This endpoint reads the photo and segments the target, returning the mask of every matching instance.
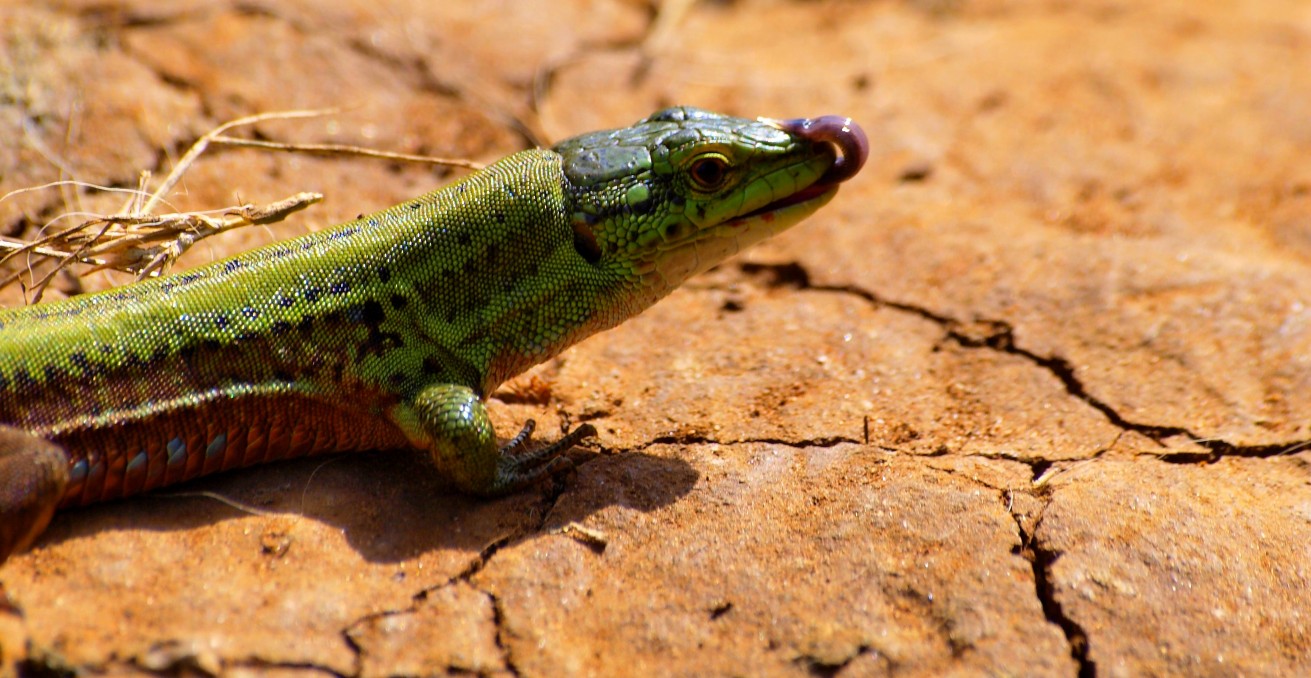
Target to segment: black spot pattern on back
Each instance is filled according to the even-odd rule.
[[[364,324],[367,328],[368,335],[361,345],[356,360],[361,360],[369,356],[374,355],[381,357],[387,351],[404,346],[404,339],[399,333],[384,331],[381,326],[386,319],[386,313],[382,304],[375,299],[369,299],[357,307],[351,309],[348,313],[351,320]]]
[[[362,319],[364,323],[371,325],[376,325],[381,323],[385,318],[385,312],[381,303],[373,299],[364,302]]]

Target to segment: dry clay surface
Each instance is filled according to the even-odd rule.
[[[871,134],[869,167],[809,222],[692,282],[643,316],[567,351],[491,406],[503,436],[534,417],[544,438],[585,420],[600,429],[599,441],[576,452],[577,473],[503,500],[479,501],[450,493],[408,455],[330,457],[233,472],[159,494],[60,514],[35,548],[0,567],[0,672],[181,673],[369,676],[466,672],[490,675],[1269,675],[1306,673],[1311,664],[1311,307],[1311,6],[1298,0],[743,2],[533,2],[146,2],[0,2],[0,193],[65,178],[130,188],[144,169],[161,176],[198,135],[234,117],[275,110],[341,107],[332,117],[257,124],[258,136],[487,160],[586,130],[625,125],[662,106],[682,102],[749,116],[851,115]],[[193,264],[368,212],[441,185],[449,172],[373,160],[226,150],[204,156],[169,199],[176,210],[269,202],[306,189],[326,193],[325,203],[269,229],[248,229],[197,245],[184,262]],[[28,237],[64,211],[117,211],[122,195],[50,189],[0,201],[0,231]],[[58,283],[64,292],[113,282],[98,275]]]

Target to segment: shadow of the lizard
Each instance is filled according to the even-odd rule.
[[[479,551],[494,543],[514,542],[540,533],[549,507],[562,495],[580,493],[569,505],[587,507],[587,514],[615,504],[647,512],[672,503],[689,492],[699,476],[687,462],[638,452],[599,455],[574,452],[577,471],[502,498],[488,499],[461,495],[438,476],[419,452],[393,451],[319,456],[227,472],[132,498],[59,512],[37,544],[50,545],[71,539],[95,538],[102,533],[124,530],[149,531],[192,530],[253,513],[314,520],[340,529],[351,546],[370,562],[399,562],[437,549]],[[586,516],[574,514],[568,520],[579,520]]]

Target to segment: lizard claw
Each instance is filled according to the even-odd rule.
[[[598,435],[595,427],[589,423],[582,424],[555,442],[532,450],[523,450],[530,438],[535,426],[534,420],[528,420],[518,435],[501,448],[493,491],[499,493],[525,487],[547,476],[553,476],[573,468],[575,463],[563,454],[583,440]]]

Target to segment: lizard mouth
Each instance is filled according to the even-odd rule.
[[[761,119],[766,122],[790,134],[815,143],[827,144],[833,154],[833,161],[827,171],[814,183],[791,195],[743,215],[738,218],[748,218],[770,213],[820,197],[835,193],[839,184],[855,176],[867,161],[869,150],[869,142],[864,130],[850,118],[832,115],[818,117],[783,120]]]

